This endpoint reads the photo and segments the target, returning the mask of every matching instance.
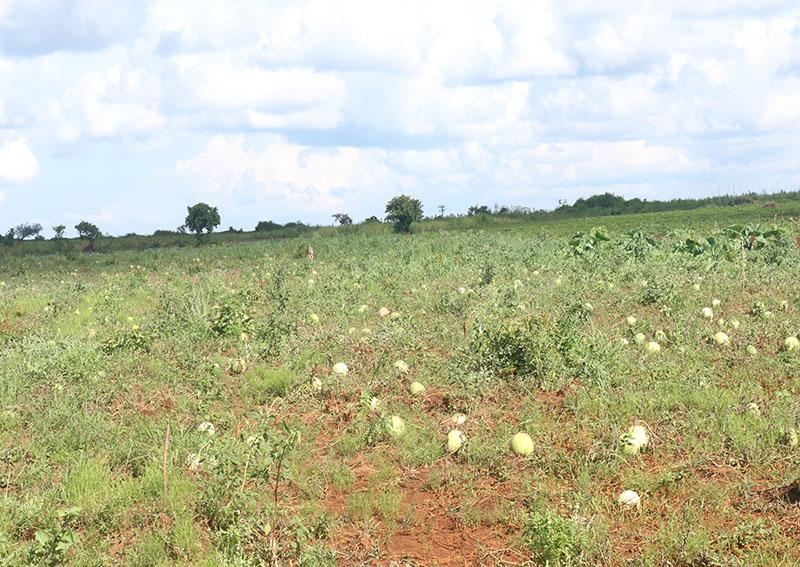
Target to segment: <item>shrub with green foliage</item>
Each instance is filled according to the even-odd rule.
[[[563,358],[554,337],[557,329],[551,320],[531,317],[523,320],[514,320],[475,326],[469,346],[469,354],[473,369],[480,371],[487,371],[501,377],[521,376],[533,378],[538,385],[555,383],[565,371]]]
[[[534,560],[539,564],[552,565],[564,565],[569,564],[580,555],[584,545],[585,537],[581,529],[573,519],[562,517],[557,513],[548,509],[544,509],[527,514],[524,522],[523,533],[525,542],[532,554]]]

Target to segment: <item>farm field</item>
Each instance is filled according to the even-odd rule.
[[[81,255],[8,256],[0,267],[0,555],[4,564],[151,565],[792,565],[800,561],[800,344],[800,258],[797,202],[774,209],[743,207],[453,229],[442,221],[410,236],[393,235],[383,226],[365,232],[329,229],[290,239]],[[509,442],[519,432],[532,440],[531,454],[516,455]]]

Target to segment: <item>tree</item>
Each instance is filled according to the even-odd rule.
[[[468,208],[467,214],[468,216],[483,215],[488,215],[492,213],[488,206],[484,205],[474,205]]]
[[[54,232],[54,239],[59,240],[64,238],[64,234],[66,229],[66,226],[62,224],[58,225],[56,225],[51,228]]]
[[[274,222],[270,220],[265,221],[259,221],[256,226],[255,229],[256,232],[266,232],[276,230],[283,228],[283,225]]]
[[[95,225],[87,221],[82,220],[74,227],[78,233],[80,239],[84,239],[92,243],[98,238],[102,236],[100,229]]]
[[[337,213],[332,215],[336,222],[341,226],[352,225],[352,219],[348,214],[344,213]]]
[[[444,216],[445,210],[445,205],[441,204],[437,206],[439,213],[438,217],[441,218],[445,217]]]
[[[187,229],[195,233],[199,240],[203,233],[210,234],[221,222],[219,213],[217,207],[212,207],[205,203],[201,202],[187,208],[188,213],[185,222]]]
[[[15,232],[13,228],[10,228],[4,236],[0,237],[4,245],[8,246],[12,246],[15,241]]]
[[[377,216],[373,215],[364,220],[363,223],[367,224],[376,223],[380,223],[381,221]]]
[[[40,233],[42,229],[42,225],[39,223],[20,223],[14,230],[16,237],[20,240],[24,240],[30,237],[35,237]]]
[[[411,224],[422,219],[423,211],[421,201],[405,195],[400,195],[393,198],[387,203],[385,212],[387,213],[386,220],[394,223],[394,231],[401,233],[407,233],[411,232]]]

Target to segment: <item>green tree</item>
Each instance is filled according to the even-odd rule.
[[[188,230],[195,233],[198,239],[202,238],[203,233],[210,234],[221,222],[220,216],[217,208],[201,202],[187,208],[188,213],[185,221],[185,225]]]
[[[335,221],[341,226],[352,225],[352,220],[350,216],[346,213],[339,213],[332,215]]]
[[[64,234],[66,229],[66,225],[61,224],[51,227],[54,232],[54,239],[59,240],[64,238]]]
[[[256,232],[266,232],[276,230],[283,228],[283,225],[274,222],[270,220],[265,221],[259,221],[256,226],[255,229]]]
[[[492,214],[492,213],[488,206],[484,205],[475,205],[468,208],[467,214],[468,216],[483,215],[488,215]]]
[[[87,240],[91,243],[102,236],[100,229],[95,225],[87,221],[82,220],[74,227],[78,233],[79,238]]]
[[[421,201],[405,195],[400,195],[391,199],[386,206],[386,220],[394,223],[394,231],[401,233],[407,233],[411,232],[411,224],[422,219],[423,211]]]
[[[42,229],[42,225],[39,223],[21,223],[14,229],[17,239],[24,240],[30,237],[36,237],[40,233]]]

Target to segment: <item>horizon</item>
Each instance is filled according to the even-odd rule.
[[[328,226],[334,213],[347,213],[355,221],[383,214],[385,202],[398,193],[422,199],[428,217],[443,203],[447,213],[464,213],[471,205],[504,205],[546,209],[604,192],[651,201],[797,189],[800,177],[800,5],[787,1],[693,3],[686,0],[630,8],[620,1],[597,7],[581,1],[402,3],[344,1],[199,3],[174,1],[78,2],[0,0],[0,230],[26,222],[70,227],[84,219],[115,235],[171,230],[183,223],[187,206],[202,201],[219,208],[223,227],[248,228],[263,220]]]
[[[616,214],[628,215],[635,214],[657,214],[664,211],[689,211],[716,205],[728,206],[758,203],[753,201],[722,203],[713,201],[751,197],[769,198],[789,195],[795,197],[800,194],[800,189],[785,189],[777,191],[719,193],[715,195],[686,198],[652,199],[634,197],[629,199],[609,192],[580,197],[571,203],[564,201],[551,208],[535,209],[519,205],[475,203],[462,211],[441,211],[436,207],[436,213],[424,213],[420,221],[457,219],[484,214],[492,216],[522,216],[551,215],[566,209],[566,218],[604,217]],[[269,229],[262,229],[265,235],[276,229],[289,229],[298,226],[311,230],[368,224],[373,219],[382,224],[393,224],[384,214],[353,219],[346,215],[350,222],[343,224],[337,221],[338,214],[334,214],[328,223],[308,223],[300,219],[277,223],[271,219],[262,219],[253,226],[227,226],[223,219],[210,233],[259,233],[258,225],[265,223],[275,225]],[[22,227],[30,227],[38,224],[23,222],[9,228],[6,234],[14,232],[17,242],[44,240],[82,240],[75,226],[62,225],[49,227],[39,226],[39,229],[22,238],[18,233]],[[682,202],[691,202],[694,206],[672,207],[661,209],[608,213],[609,205],[595,204],[585,208],[576,209],[579,202],[606,196],[622,199],[622,204],[639,203],[643,205],[666,205]],[[197,236],[183,224],[175,228],[158,228],[151,232],[130,232],[113,234],[95,226],[103,238],[152,237],[168,234],[174,235]],[[765,201],[762,206],[774,206],[775,202]],[[55,232],[55,227],[63,230],[61,238]],[[199,202],[198,204],[213,207],[213,204]],[[49,238],[45,236],[50,231]]]

